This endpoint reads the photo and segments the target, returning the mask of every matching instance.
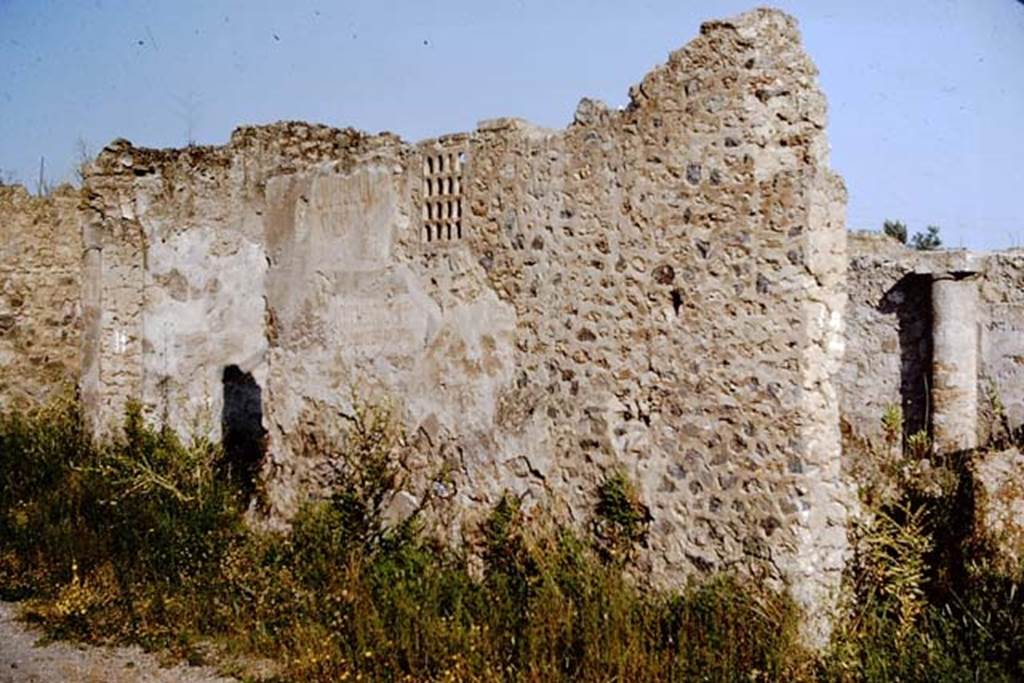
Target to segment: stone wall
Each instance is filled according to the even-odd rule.
[[[876,479],[883,459],[900,457],[899,444],[885,443],[881,417],[900,406],[905,436],[925,430],[943,453],[967,450],[1024,428],[1024,253],[915,252],[880,235],[845,235],[843,182],[829,170],[824,100],[792,19],[775,11],[757,10],[703,26],[698,37],[642,79],[621,111],[584,98],[565,130],[545,130],[515,119],[484,121],[475,130],[408,145],[396,137],[299,123],[239,128],[225,146],[153,151],[115,140],[88,169],[84,188],[35,199],[21,188],[0,187],[0,407],[37,404],[76,379],[90,420],[99,434],[118,428],[129,399],[182,434],[222,439],[230,456],[256,479],[267,519],[285,521],[305,498],[321,490],[335,465],[330,455],[357,402],[392,401],[406,428],[400,489],[387,514],[400,518],[426,501],[432,530],[454,543],[473,543],[473,530],[503,494],[515,495],[527,511],[579,526],[588,524],[598,485],[614,471],[632,478],[650,515],[650,536],[639,560],[654,584],[675,584],[696,572],[735,568],[787,587],[810,612],[807,634],[821,639],[846,556],[848,520],[856,513],[854,486]],[[1003,491],[1020,454],[975,461],[979,490]]]
[[[1017,250],[991,254],[986,258],[983,278],[979,284],[980,321],[980,345],[979,390],[983,412],[979,432],[981,443],[985,442],[990,434],[998,429],[1003,416],[1011,429],[1024,429],[1024,250]]]
[[[846,529],[855,506],[852,484],[893,453],[883,442],[881,418],[892,405],[901,407],[905,434],[928,430],[942,451],[966,450],[1024,425],[1024,253],[915,252],[878,235],[845,236],[845,189],[829,168],[824,99],[790,17],[760,9],[703,26],[698,37],[631,88],[631,104],[618,111],[584,98],[566,130],[544,130],[513,118],[482,122],[476,130],[409,145],[396,137],[299,123],[239,128],[225,146],[153,151],[115,140],[90,167],[82,192],[62,188],[46,199],[0,186],[0,407],[39,403],[76,378],[96,432],[116,430],[128,400],[139,401],[147,417],[189,435],[223,439],[230,457],[255,474],[269,519],[285,520],[324,485],[334,464],[329,456],[357,401],[392,401],[406,428],[400,492],[387,513],[399,518],[427,500],[432,529],[454,543],[471,543],[479,521],[504,494],[517,496],[528,512],[581,526],[588,523],[598,485],[612,472],[626,472],[650,514],[650,536],[640,562],[655,584],[673,584],[696,572],[736,568],[785,586],[811,611],[807,632],[819,637],[847,555]]]
[[[512,435],[531,435],[502,449],[526,457],[535,478],[567,500],[570,510],[587,510],[588,496],[605,471],[623,466],[638,483],[653,516],[650,559],[656,574],[674,579],[692,570],[757,565],[786,574],[804,599],[838,577],[845,541],[846,496],[838,471],[837,401],[830,381],[840,358],[845,195],[840,182],[828,172],[824,100],[814,85],[815,70],[801,50],[791,20],[759,11],[732,22],[705,24],[700,37],[633,88],[631,106],[619,113],[584,100],[570,129],[555,134],[501,121],[483,126],[471,144],[467,205],[482,264],[495,291],[517,311],[516,384],[504,394],[498,427]],[[498,472],[493,489],[512,477]]]
[[[265,291],[268,266],[263,227],[265,189],[270,178],[324,161],[341,159],[367,138],[354,131],[295,123],[237,130],[227,146],[158,151],[133,148],[127,141],[117,141],[104,150],[90,169],[87,181],[89,200],[83,219],[87,252],[83,290],[86,353],[81,386],[95,423],[101,430],[117,424],[128,398],[138,399],[152,419],[164,419],[180,431],[220,437],[224,404],[226,368],[233,366],[265,383],[267,350]]]
[[[431,491],[439,527],[455,541],[507,491],[565,521],[586,524],[597,485],[612,471],[623,469],[637,482],[651,516],[651,538],[643,559],[656,581],[669,584],[695,572],[736,567],[786,583],[818,616],[839,583],[851,499],[840,473],[839,402],[833,378],[840,368],[845,274],[844,188],[828,166],[824,98],[790,17],[761,9],[702,27],[700,36],[631,89],[631,105],[619,112],[585,99],[568,129],[549,132],[512,119],[483,122],[476,131],[407,146],[396,138],[297,124],[239,129],[225,147],[155,151],[118,141],[105,149],[88,174],[83,226],[85,243],[83,392],[98,430],[116,426],[126,399],[140,399],[147,414],[178,429],[259,447],[268,501],[273,513],[285,517],[324,480],[323,446],[351,409],[354,397],[394,399],[410,432],[404,491],[395,504],[408,510]]]
[[[33,197],[21,186],[0,186],[0,408],[29,406],[41,403],[65,386],[73,387],[79,376],[80,314],[79,299],[82,262],[82,250],[78,219],[79,192],[67,186],[59,187],[48,197]]]
[[[948,390],[950,363],[937,356],[946,353],[954,362],[970,362],[971,368],[961,368],[963,392],[949,408],[963,422],[955,427],[962,433],[963,448],[986,443],[1007,429],[1018,430],[1024,423],[1024,250],[977,254],[959,251],[918,252],[881,235],[857,234],[849,240],[849,261],[846,354],[839,382],[842,395],[842,415],[848,452],[864,458],[882,441],[882,416],[890,405],[902,407],[905,436],[920,431],[930,432],[943,450],[957,450],[957,444],[945,448],[944,426],[935,424],[951,399]],[[945,321],[936,318],[945,305],[953,306]],[[961,292],[951,298],[946,292],[950,287]]]

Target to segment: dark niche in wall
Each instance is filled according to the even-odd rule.
[[[221,420],[224,455],[223,465],[226,475],[250,498],[255,492],[255,483],[265,451],[266,433],[263,426],[262,403],[262,389],[250,373],[244,372],[236,365],[226,366],[222,374],[223,406]]]
[[[929,387],[932,358],[931,279],[930,275],[908,274],[899,280],[884,296],[878,305],[879,312],[897,316],[901,366],[900,390],[905,436],[929,429]]]

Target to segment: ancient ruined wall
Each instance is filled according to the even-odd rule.
[[[87,324],[83,391],[98,426],[106,428],[118,424],[127,399],[139,400],[148,416],[165,420],[185,434],[221,436],[225,398],[235,389],[225,377],[237,370],[254,392],[266,381],[265,277],[268,266],[263,233],[264,193],[268,178],[328,159],[340,159],[365,137],[359,133],[303,124],[280,124],[259,128],[240,128],[226,147],[159,151],[133,148],[127,141],[118,141],[104,150],[87,174],[89,205],[84,218],[87,253],[83,295]]]
[[[979,293],[981,316],[980,373],[979,390],[982,400],[983,418],[980,423],[981,440],[999,428],[990,421],[1001,421],[1004,417],[1011,429],[1024,429],[1024,250],[990,254],[986,259],[983,278],[979,285]]]
[[[273,509],[288,514],[301,496],[317,488],[323,466],[322,447],[332,431],[343,426],[355,400],[396,399],[412,433],[435,433],[445,425],[454,426],[462,444],[493,437],[495,404],[498,389],[512,378],[508,349],[515,319],[484,284],[481,270],[464,244],[438,250],[421,238],[420,209],[413,206],[412,187],[420,185],[420,158],[408,147],[386,138],[348,165],[330,165],[277,178],[268,185],[267,245],[270,268],[267,285],[268,314],[270,321],[270,373],[267,409],[272,454],[267,473]],[[416,473],[420,488],[443,466],[436,450],[423,449],[423,465]],[[306,451],[312,438],[318,439],[311,454]],[[411,491],[400,499],[410,504]]]
[[[522,493],[528,486],[529,477],[504,476],[503,464],[516,459],[519,474],[527,473],[522,455],[507,455],[497,441],[496,422],[499,397],[514,379],[513,341],[516,329],[515,309],[499,300],[472,248],[470,223],[456,218],[465,179],[468,136],[455,136],[413,148],[386,137],[353,158],[352,164],[331,164],[276,178],[269,184],[266,236],[270,268],[267,281],[270,351],[267,414],[271,452],[266,474],[269,484],[269,502],[278,513],[289,514],[303,495],[318,488],[324,470],[323,446],[345,422],[355,400],[396,399],[409,427],[413,447],[406,462],[409,485],[396,504],[407,511],[435,482],[456,519],[496,501],[506,486]],[[543,454],[548,446],[538,441],[534,449]],[[450,528],[456,536],[460,525],[452,518]],[[444,202],[445,220],[434,209]],[[434,481],[446,469],[445,483]]]
[[[786,576],[809,605],[835,587],[845,547],[846,491],[839,478],[838,401],[830,382],[841,356],[844,190],[828,170],[824,102],[790,20],[776,13],[758,12],[704,27],[701,36],[633,89],[633,105],[619,113],[585,100],[566,131],[545,131],[514,120],[485,121],[476,132],[407,147],[395,144],[366,153],[350,168],[321,167],[273,179],[267,189],[268,307],[272,322],[267,410],[272,448],[271,503],[286,512],[317,477],[318,462],[302,456],[309,434],[351,409],[352,388],[398,397],[414,443],[406,504],[419,499],[428,481],[452,519],[452,529],[484,513],[506,491],[583,523],[598,484],[611,470],[624,469],[638,482],[653,519],[648,562],[661,581],[674,581],[693,571],[744,565]]]
[[[82,250],[77,211],[79,196],[77,191],[67,186],[60,187],[47,197],[32,197],[22,186],[0,186],[0,407],[38,405],[62,387],[75,385],[79,372],[80,319],[79,294]]]
[[[858,437],[880,441],[882,433],[882,416],[890,406],[899,406],[903,412],[906,432],[910,434],[926,428],[931,356],[931,317],[930,276],[916,273],[918,254],[879,234],[853,234],[848,241],[849,261],[847,282],[846,337],[845,357],[840,378],[842,401],[841,415],[850,448]]]
[[[889,405],[902,407],[905,434],[933,430],[936,401],[942,401],[942,382],[936,376],[934,345],[941,321],[934,320],[936,280],[952,275],[972,303],[955,311],[948,323],[971,348],[945,350],[957,359],[976,355],[976,410],[970,411],[975,443],[984,444],[1005,424],[1016,430],[1024,421],[1024,253],[1016,251],[976,255],[960,251],[916,252],[880,235],[862,234],[850,239],[846,354],[839,382],[842,398],[842,415],[850,457],[865,457],[882,442],[882,417]]]
[[[325,479],[324,448],[356,401],[389,396],[404,418],[410,439],[396,515],[412,508],[429,491],[438,525],[456,541],[506,492],[577,525],[587,522],[598,483],[619,469],[635,480],[651,516],[651,538],[643,559],[657,583],[674,583],[693,572],[737,567],[785,582],[818,617],[839,583],[850,495],[840,476],[838,400],[833,381],[842,355],[845,189],[828,168],[824,98],[790,17],[762,10],[703,26],[700,36],[633,87],[630,107],[618,112],[584,99],[568,129],[549,132],[512,119],[485,122],[475,131],[409,146],[394,138],[296,124],[240,129],[226,147],[160,151],[137,149],[120,140],[104,151],[87,176],[84,390],[98,426],[111,428],[129,397],[180,431],[230,437],[233,420],[249,421],[244,442],[266,446],[263,474],[270,511],[285,517]]]
[[[40,402],[64,381],[77,379],[96,431],[115,430],[130,399],[183,434],[221,438],[247,469],[259,468],[265,512],[282,521],[329,478],[331,450],[358,402],[392,401],[407,430],[399,492],[387,514],[401,517],[429,498],[427,519],[453,542],[472,542],[477,523],[504,494],[517,496],[527,511],[582,526],[589,521],[598,485],[613,471],[629,474],[650,514],[650,539],[640,559],[655,583],[672,584],[695,572],[738,568],[786,585],[811,612],[808,633],[819,635],[847,553],[846,527],[854,506],[849,477],[874,478],[880,458],[900,456],[883,443],[881,416],[900,405],[905,435],[928,429],[945,452],[967,448],[1024,425],[1024,253],[915,252],[877,235],[845,236],[843,183],[829,170],[824,98],[790,17],[761,9],[703,26],[699,36],[632,88],[630,106],[617,111],[585,98],[566,130],[546,130],[512,118],[484,121],[475,130],[408,145],[395,137],[296,123],[239,128],[225,146],[149,151],[115,140],[90,167],[82,193],[65,188],[41,200],[18,188],[0,187],[0,406]],[[1015,460],[1003,458],[988,479],[1005,480]]]
[[[827,386],[837,361],[842,269],[842,189],[827,172],[823,98],[813,87],[814,69],[800,50],[792,24],[780,15],[754,13],[732,23],[706,24],[701,36],[633,89],[633,105],[621,114],[584,102],[571,129],[557,136],[513,125],[484,128],[470,152],[469,216],[490,282],[517,311],[517,384],[503,395],[499,425],[509,434],[538,434],[519,446],[539,479],[578,510],[605,470],[624,466],[639,482],[654,519],[651,560],[658,573],[671,576],[691,570],[770,560],[791,576],[819,578],[839,568],[845,521],[834,432],[836,403]],[[550,455],[536,452],[535,443],[551,443]]]

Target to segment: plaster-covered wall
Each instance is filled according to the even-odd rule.
[[[266,436],[265,485],[271,510],[285,516],[319,483],[325,462],[306,447],[342,422],[354,396],[395,399],[410,433],[405,506],[431,489],[442,528],[456,538],[507,491],[574,523],[585,523],[598,484],[611,470],[624,469],[637,481],[653,521],[645,561],[657,581],[674,582],[695,571],[737,566],[788,582],[801,602],[820,609],[839,583],[851,497],[840,475],[838,398],[833,380],[842,356],[845,189],[828,167],[824,100],[791,18],[759,10],[702,26],[700,36],[633,87],[630,107],[618,112],[584,99],[568,129],[549,132],[512,119],[485,122],[475,131],[409,146],[395,138],[295,124],[239,129],[225,147],[153,151],[119,141],[104,150],[87,177],[89,204],[84,220],[86,356],[82,385],[99,428],[114,426],[127,398],[141,399],[146,413],[177,428],[217,436],[240,394]]]
[[[992,419],[999,420],[1001,412],[1012,429],[1021,429],[1024,425],[1024,250],[1017,250],[990,254],[986,259],[983,279],[979,284],[979,296],[981,316],[980,377],[979,391],[982,397],[982,404]],[[987,432],[997,428],[986,420],[981,420],[982,441],[986,440]]]
[[[127,399],[138,399],[149,416],[164,419],[183,432],[219,437],[224,409],[224,370],[231,365],[265,383],[267,371],[265,283],[268,266],[263,231],[264,195],[268,178],[329,159],[340,159],[366,137],[353,131],[303,124],[279,124],[262,128],[239,128],[225,148],[198,147],[165,151],[138,149],[118,140],[103,151],[90,170],[87,181],[89,204],[83,220],[87,251],[83,303],[86,312],[85,339],[86,348],[82,384],[95,423],[101,430],[117,424]]]

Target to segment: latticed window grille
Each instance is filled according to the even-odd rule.
[[[465,153],[454,150],[425,153],[423,164],[423,241],[428,243],[460,240],[463,236],[462,173],[465,162]]]

